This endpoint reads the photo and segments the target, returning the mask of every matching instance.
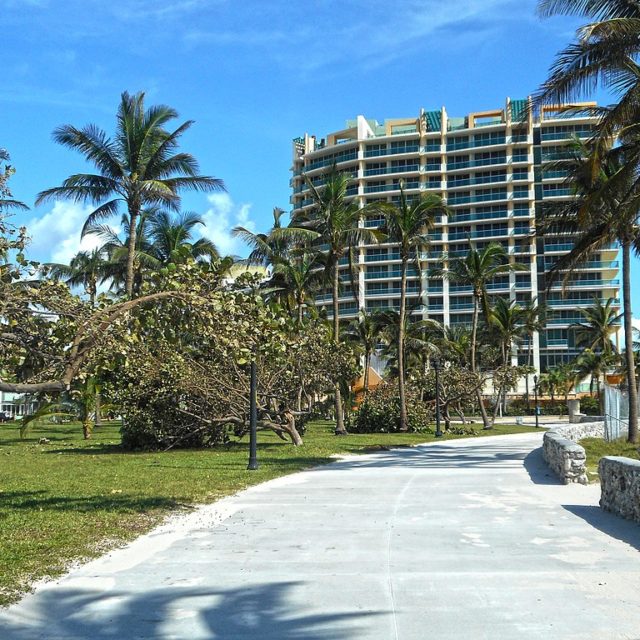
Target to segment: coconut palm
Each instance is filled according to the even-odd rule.
[[[638,122],[638,109],[640,102],[640,69],[635,61],[640,50],[640,4],[634,0],[539,0],[539,11],[542,16],[570,15],[585,19],[588,23],[577,31],[577,39],[558,53],[547,80],[542,86],[536,98],[538,104],[566,104],[600,87],[610,91],[619,98],[613,108],[606,110],[590,109],[603,117],[598,129],[598,141],[604,143],[621,129]]]
[[[591,239],[607,235],[621,244],[622,262],[626,378],[629,391],[629,441],[638,442],[638,398],[633,357],[631,346],[633,341],[630,278],[630,255],[632,248],[639,251],[638,216],[640,200],[640,187],[638,180],[640,165],[640,68],[636,61],[640,48],[640,4],[635,1],[609,0],[541,0],[539,9],[543,15],[567,14],[579,16],[590,22],[578,31],[578,39],[559,53],[548,79],[543,86],[537,99],[538,103],[564,103],[600,86],[613,92],[618,100],[609,108],[590,109],[601,117],[594,140],[588,173],[591,177],[590,193],[598,182],[602,183],[594,190],[601,191],[599,207],[592,202],[588,222],[579,219],[581,229],[588,230]],[[621,144],[612,152],[610,145],[616,135]],[[593,241],[587,241],[582,247],[593,246]],[[612,156],[618,159],[612,163]]]
[[[527,366],[533,371],[533,342],[535,333],[542,331],[546,325],[544,318],[546,311],[545,306],[537,302],[537,300],[532,300],[527,302],[523,308],[524,316],[522,321],[527,340]],[[529,386],[529,373],[525,377],[525,395],[528,408],[530,395]]]
[[[565,281],[583,263],[598,256],[599,251],[612,243],[620,243],[622,254],[623,318],[625,341],[625,357],[627,384],[629,391],[629,441],[636,442],[638,438],[638,397],[632,348],[633,338],[631,289],[631,252],[640,253],[640,185],[636,169],[640,164],[628,160],[630,153],[628,143],[624,142],[615,147],[609,146],[606,151],[594,150],[592,145],[581,145],[566,164],[569,175],[568,180],[573,181],[577,197],[567,203],[549,207],[545,210],[541,225],[542,232],[551,227],[575,234],[575,245],[571,252],[561,257],[549,272],[548,287],[563,270]],[[640,149],[640,132],[638,137]]]
[[[570,327],[576,331],[576,345],[597,352],[601,352],[607,355],[617,352],[617,347],[611,338],[619,331],[619,321],[622,317],[623,313],[617,313],[613,306],[614,300],[609,297],[604,304],[599,298],[595,298],[591,307],[579,309],[584,318],[583,322],[575,323]]]
[[[402,360],[405,364],[406,371],[418,370],[424,374],[428,368],[429,358],[434,355],[441,355],[441,338],[443,334],[443,326],[433,319],[411,320],[411,313],[405,314],[401,327],[401,315],[399,310],[387,309],[376,313],[375,317],[380,328],[383,347],[381,351],[381,356],[386,359],[388,371],[395,377],[399,377],[399,345],[398,334],[402,331],[405,337],[403,344],[404,351]]]
[[[477,360],[478,346],[477,338],[479,318],[481,309],[487,322],[490,317],[489,301],[487,291],[487,286],[489,282],[498,276],[510,273],[511,271],[525,269],[522,265],[508,262],[508,256],[504,248],[499,243],[491,243],[481,251],[476,250],[470,242],[470,249],[465,257],[455,259],[450,261],[448,270],[443,270],[443,275],[453,283],[472,287],[473,303],[472,328],[471,335],[471,369],[473,373],[478,374]],[[486,410],[481,390],[477,390],[477,397],[485,429],[491,429],[492,425]]]
[[[298,324],[302,326],[305,303],[307,299],[319,285],[323,277],[323,272],[321,266],[321,257],[303,252],[300,256],[287,258],[283,256],[279,258],[275,264],[272,277],[268,285],[271,290],[282,292],[292,297],[296,307]]]
[[[590,394],[594,395],[594,385],[595,383],[597,395],[599,399],[601,415],[604,415],[604,399],[601,390],[601,381],[604,377],[607,371],[619,363],[619,356],[611,352],[597,351],[587,348],[573,361],[573,366],[576,373],[576,380],[581,381],[588,377],[590,378]]]
[[[309,214],[302,214],[291,222],[289,230],[295,240],[297,234],[306,240],[313,238],[327,247],[322,252],[325,257],[325,271],[332,282],[333,322],[333,336],[336,343],[340,340],[339,322],[340,262],[350,248],[363,243],[377,243],[382,234],[371,229],[359,227],[358,223],[363,212],[355,201],[347,201],[347,189],[350,179],[348,175],[338,172],[334,166],[325,177],[324,187],[316,187],[306,175],[305,179],[315,206]],[[336,435],[347,434],[344,424],[342,403],[339,385],[335,386]]]
[[[106,264],[104,251],[100,247],[89,251],[80,251],[73,257],[68,265],[57,263],[51,263],[44,265],[46,272],[55,279],[62,280],[68,285],[72,287],[82,286],[89,297],[90,306],[95,306],[98,284],[104,281],[106,276]]]
[[[101,241],[100,249],[107,258],[102,270],[102,281],[109,282],[109,288],[119,294],[125,292],[129,265],[130,248],[130,222],[128,214],[123,214],[121,220],[122,236],[111,225],[95,223],[87,227],[86,234],[94,237]],[[146,209],[141,212],[136,226],[133,259],[133,295],[139,295],[146,274],[158,268],[159,264],[153,252],[153,242],[151,236],[151,219],[156,210]]]
[[[356,343],[361,347],[364,358],[364,369],[363,390],[366,397],[369,389],[369,371],[372,356],[380,339],[382,327],[378,314],[367,313],[365,310],[360,310],[358,318],[352,321],[344,330],[343,335],[346,339]]]
[[[219,253],[213,242],[205,238],[200,238],[194,241],[193,236],[196,227],[205,225],[203,218],[198,214],[191,212],[181,213],[174,217],[171,213],[165,210],[158,210],[151,215],[149,221],[149,234],[152,245],[151,252],[158,261],[158,266],[164,266],[168,264],[182,262],[186,259],[203,260],[210,260],[219,258]]]
[[[527,331],[525,325],[526,311],[515,302],[499,297],[495,301],[490,311],[489,322],[489,328],[496,336],[499,343],[502,366],[506,367],[510,366],[514,346],[521,342]],[[494,410],[494,418],[502,397],[506,407],[506,395],[504,385],[498,389],[498,396]]]
[[[407,269],[412,257],[417,263],[419,272],[419,255],[429,244],[428,233],[434,230],[438,217],[450,213],[449,209],[438,194],[430,193],[421,194],[419,197],[408,200],[401,182],[399,202],[397,206],[390,205],[384,208],[386,224],[385,229],[389,241],[397,243],[401,261],[400,304],[400,318],[404,319],[406,312]],[[404,357],[405,323],[401,320],[398,324],[398,380],[400,407],[400,431],[408,430],[408,423],[405,390],[405,372]]]
[[[293,242],[292,234],[287,235],[282,233],[282,229],[286,229],[282,224],[282,218],[285,212],[276,206],[273,210],[273,225],[268,233],[255,233],[245,227],[237,226],[233,228],[232,235],[241,239],[251,248],[251,252],[246,260],[248,264],[267,266],[272,266],[281,261],[287,261]]]
[[[83,230],[85,234],[93,225],[111,217],[119,211],[120,202],[125,204],[129,221],[125,289],[128,298],[133,296],[135,272],[136,236],[139,219],[145,207],[158,206],[179,210],[180,194],[186,190],[210,191],[224,188],[221,179],[199,175],[199,165],[192,155],[178,151],[180,138],[192,125],[194,121],[186,121],[171,132],[164,127],[179,114],[173,109],[163,104],[145,108],[143,91],[133,95],[123,92],[118,110],[115,136],[111,138],[94,124],[79,129],[71,125],[64,125],[54,130],[54,141],[81,153],[98,171],[94,174],[75,174],[64,180],[61,186],[45,190],[38,195],[36,205],[55,198],[68,198],[77,202],[88,202],[97,206],[88,217]]]

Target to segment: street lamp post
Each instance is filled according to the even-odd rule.
[[[435,407],[436,417],[436,429],[435,436],[440,437],[443,435],[441,429],[440,404],[440,394],[439,377],[439,373],[441,369],[441,364],[438,358],[432,358],[432,365],[434,369],[435,375],[435,383],[436,403]]]
[[[534,374],[533,378],[534,382],[534,388],[535,410],[534,408],[535,416],[535,424],[536,428],[539,428],[539,415],[538,392],[538,376]]]
[[[250,448],[248,470],[258,470],[257,453],[257,379],[256,362],[252,359],[250,366]]]

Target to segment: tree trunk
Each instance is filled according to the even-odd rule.
[[[299,326],[302,326],[303,322],[303,301],[299,300],[298,301],[298,307],[297,312],[298,322]]]
[[[472,371],[475,375],[477,372],[476,360],[477,338],[477,333],[479,309],[479,301],[478,297],[474,292],[474,301],[472,321],[471,352],[471,365]],[[481,414],[484,429],[491,429],[492,425],[489,420],[489,416],[488,416],[482,395],[482,385],[476,391],[476,396]]]
[[[332,294],[334,315],[333,322],[333,336],[335,344],[339,344],[339,281],[338,258],[336,257],[334,269],[333,288]],[[339,382],[335,384],[334,391],[335,416],[336,422],[335,435],[348,435],[344,423],[343,409]]]
[[[625,348],[625,363],[629,401],[629,424],[628,443],[638,443],[638,391],[635,376],[635,367],[633,347],[633,335],[631,289],[630,242],[624,242],[622,246],[623,263],[622,267],[623,285],[623,301]]]
[[[93,308],[95,307],[95,301],[97,293],[97,278],[92,275],[89,283],[88,288],[90,306]]]
[[[102,427],[101,401],[101,391],[96,389],[95,394],[95,427]]]
[[[126,294],[129,299],[133,299],[134,275],[134,267],[136,248],[137,222],[138,220],[139,208],[132,206],[129,209],[129,234],[128,245],[127,264],[126,285],[125,283]]]
[[[284,417],[287,421],[283,428],[286,430],[290,437],[294,446],[300,446],[304,443],[296,427],[296,423],[295,418],[290,412],[286,412]]]
[[[365,355],[365,367],[363,383],[363,391],[365,398],[367,394],[369,389],[369,373],[370,361],[371,355],[367,352]]]
[[[400,409],[400,420],[399,431],[408,431],[408,424],[406,400],[405,387],[404,352],[406,300],[406,278],[407,258],[403,255],[401,269],[400,311],[398,334],[398,376]]]

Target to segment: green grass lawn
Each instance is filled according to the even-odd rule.
[[[598,481],[598,464],[601,457],[606,456],[622,456],[636,459],[640,459],[639,445],[628,443],[625,439],[608,442],[600,438],[586,438],[579,441],[579,444],[584,447],[587,458],[587,473],[590,480],[594,482]]]
[[[259,437],[259,471],[246,471],[248,447],[247,441],[205,450],[189,450],[149,453],[128,453],[119,448],[118,425],[108,425],[95,430],[93,440],[83,441],[80,426],[75,424],[33,429],[27,438],[21,441],[16,424],[0,425],[0,606],[15,601],[35,579],[62,574],[71,561],[93,557],[148,530],[170,512],[215,500],[254,484],[329,461],[332,455],[371,451],[386,447],[406,446],[435,439],[430,434],[383,434],[334,436],[332,423],[320,422],[309,425],[303,447],[297,448],[281,441],[272,433],[260,432]],[[500,435],[534,430],[513,425],[497,425],[495,429],[479,435]],[[47,444],[37,444],[44,436],[51,441]]]

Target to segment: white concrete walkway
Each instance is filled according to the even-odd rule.
[[[599,487],[560,486],[544,467],[539,452],[541,433],[453,441],[350,459],[261,485],[180,519],[38,590],[17,605],[0,613],[1,640],[87,638],[93,640],[137,638],[301,640],[550,639],[640,639],[640,526],[602,512],[598,507]]]

